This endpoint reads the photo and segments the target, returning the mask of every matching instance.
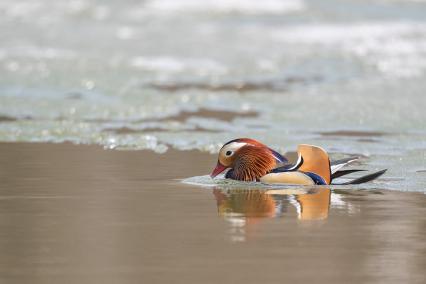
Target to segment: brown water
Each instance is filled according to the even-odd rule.
[[[121,151],[105,150],[96,146],[76,146],[69,144],[0,143],[0,283],[283,283],[287,281],[305,283],[425,283],[426,251],[426,196],[421,193],[407,193],[384,190],[370,191],[320,188],[265,191],[260,190],[204,188],[183,184],[176,179],[208,173],[215,161],[214,156],[198,152],[171,151],[161,155],[145,151]]]

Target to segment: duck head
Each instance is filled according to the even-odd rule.
[[[246,181],[256,181],[278,165],[278,164],[288,162],[282,155],[263,144],[253,139],[245,138],[240,138],[238,139],[232,140],[223,145],[219,152],[217,164],[211,175],[212,179],[229,168],[225,177],[237,180]]]

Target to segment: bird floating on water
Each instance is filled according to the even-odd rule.
[[[211,175],[212,179],[226,170],[225,178],[243,181],[258,181],[268,184],[286,184],[309,185],[330,185],[334,179],[354,172],[365,171],[357,169],[343,170],[343,167],[358,159],[358,157],[351,157],[330,162],[329,156],[325,150],[317,146],[302,144],[298,146],[298,158],[295,164],[289,163],[286,157],[274,150],[256,140],[248,138],[239,138],[227,142],[220,150],[217,164]],[[343,183],[339,185],[350,184],[361,184],[375,179],[385,173],[386,169],[351,180],[351,181]]]

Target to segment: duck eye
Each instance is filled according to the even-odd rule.
[[[226,151],[225,155],[228,156],[230,156],[234,153],[231,151]]]

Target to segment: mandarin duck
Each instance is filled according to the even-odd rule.
[[[332,184],[333,180],[338,177],[363,170],[341,170],[341,168],[358,159],[358,157],[352,157],[330,162],[327,152],[320,147],[311,145],[304,144],[298,145],[298,158],[295,164],[289,163],[286,157],[274,150],[256,140],[248,138],[238,138],[230,141],[223,145],[219,152],[217,165],[211,174],[212,179],[226,170],[225,177],[226,178],[242,181],[259,181],[266,184],[324,185]],[[344,183],[339,184],[358,184],[370,181],[382,175],[387,169],[376,172],[360,177]]]

